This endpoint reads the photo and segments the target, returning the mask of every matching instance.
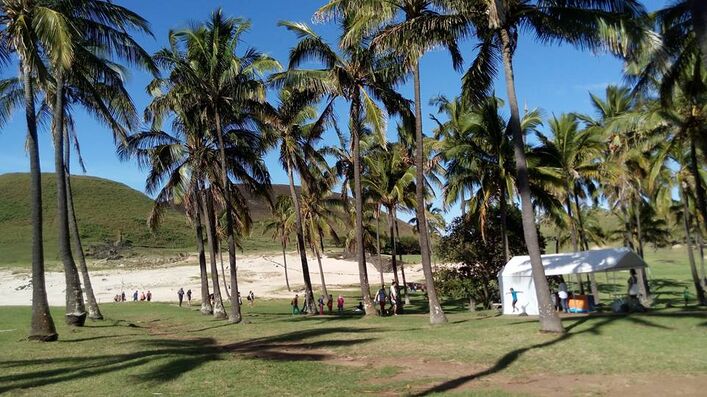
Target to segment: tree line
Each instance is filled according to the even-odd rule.
[[[25,108],[30,166],[33,234],[31,339],[54,341],[58,336],[48,309],[44,279],[38,128],[48,123],[53,137],[57,186],[59,251],[66,277],[66,322],[81,327],[87,317],[102,318],[91,289],[71,198],[69,166],[70,145],[78,147],[71,110],[81,107],[112,132],[120,158],[133,160],[149,171],[145,189],[157,198],[148,223],[155,227],[167,206],[182,204],[195,231],[201,275],[202,312],[237,323],[242,319],[238,300],[237,245],[252,225],[243,189],[270,199],[270,176],[261,156],[274,147],[289,178],[290,196],[272,199],[275,218],[270,228],[285,248],[294,232],[304,279],[306,304],[314,314],[313,286],[309,273],[308,250],[318,259],[323,291],[327,291],[321,265],[324,238],[336,233],[335,220],[352,226],[343,240],[357,261],[366,315],[375,315],[366,265],[366,252],[380,254],[380,217],[385,209],[394,275],[398,281],[396,255],[397,211],[413,211],[432,324],[447,322],[434,286],[430,234],[441,227],[440,211],[431,207],[435,184],[442,188],[447,205],[458,201],[483,229],[490,206],[499,206],[504,257],[511,256],[506,230],[508,209],[520,204],[523,239],[530,255],[543,332],[563,332],[563,327],[552,306],[537,233],[538,213],[570,233],[573,250],[587,249],[597,236],[585,214],[590,203],[605,202],[621,216],[625,242],[642,254],[645,218],[673,214],[683,223],[695,287],[702,303],[705,299],[691,246],[693,241],[701,248],[707,217],[704,166],[707,143],[705,139],[705,4],[698,0],[681,0],[651,14],[637,0],[330,0],[313,15],[316,22],[336,24],[341,34],[337,43],[329,43],[305,23],[283,21],[279,25],[296,35],[286,66],[256,48],[242,48],[241,35],[249,29],[251,22],[215,11],[205,22],[169,33],[168,46],[150,55],[131,36],[137,32],[151,34],[148,21],[124,7],[102,0],[1,0],[0,5],[0,60],[19,63],[19,76],[1,81],[0,121],[5,122],[12,111]],[[549,135],[539,132],[544,117],[538,109],[521,114],[515,92],[514,57],[522,33],[546,44],[564,43],[586,50],[611,53],[624,60],[628,87],[608,87],[605,98],[591,96],[597,115],[564,114],[548,119]],[[440,113],[432,118],[433,133],[424,134],[419,60],[433,48],[446,48],[454,70],[462,70],[464,53],[472,58],[461,80],[460,98],[432,98]],[[139,67],[154,75],[147,89],[152,99],[141,118],[125,87],[123,69]],[[225,241],[230,269],[224,292],[232,298],[228,312],[220,290],[217,258]],[[504,73],[507,103],[492,96],[494,76]],[[335,102],[348,104],[347,128],[341,130],[334,113]],[[322,133],[333,128],[339,137],[339,146],[321,146]],[[396,143],[386,141],[387,120],[398,119]],[[411,80],[414,98],[400,95],[399,87]],[[210,304],[206,257],[208,250],[214,305]],[[535,132],[539,145],[528,145],[525,136]],[[507,104],[510,116],[506,121],[498,112]],[[277,100],[267,98],[268,89],[278,90]],[[331,193],[336,184],[342,185],[341,194]]]

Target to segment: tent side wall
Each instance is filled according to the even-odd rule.
[[[503,314],[519,314],[524,312],[530,315],[539,315],[536,292],[532,276],[506,275],[501,275],[499,278],[499,287],[501,291]],[[518,292],[518,301],[516,305],[517,311],[513,313],[512,301],[512,297],[510,293],[510,287]]]

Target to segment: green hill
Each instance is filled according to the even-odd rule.
[[[149,197],[123,184],[97,177],[75,176],[72,180],[76,212],[82,237],[86,244],[117,240],[120,236],[138,247],[181,248],[190,248],[194,245],[192,232],[183,215],[176,211],[169,211],[164,218],[163,227],[152,233],[145,223],[152,205]],[[31,250],[31,229],[29,191],[29,174],[24,173],[0,174],[0,264],[15,263],[29,263]],[[44,227],[44,243],[46,260],[50,263],[57,260],[56,223],[56,188],[54,174],[47,173],[42,175],[42,184]]]
[[[85,246],[116,241],[121,238],[143,253],[172,253],[196,250],[193,231],[182,213],[176,209],[167,211],[159,228],[153,232],[147,226],[146,221],[153,203],[148,196],[121,183],[96,177],[82,176],[72,176],[72,183],[75,205],[81,236]],[[31,260],[31,213],[29,193],[29,174],[25,173],[0,174],[0,265],[28,265]],[[264,224],[270,217],[269,205],[265,199],[246,195],[254,225],[249,237],[242,242],[243,251],[247,253],[258,252],[279,252],[280,245],[271,239],[270,233],[263,234]],[[44,173],[42,179],[45,259],[49,265],[58,263],[56,229],[56,189],[54,173]],[[289,187],[285,185],[272,185],[273,196],[289,195]],[[411,229],[405,222],[401,222],[401,234],[412,235]],[[385,218],[381,222],[382,231],[387,230]]]

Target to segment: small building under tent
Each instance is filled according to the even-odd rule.
[[[632,269],[642,269],[648,266],[641,258],[628,248],[611,248],[567,253],[542,255],[542,261],[546,276],[555,276],[607,272],[628,271]],[[503,314],[518,314],[513,312],[511,295],[509,293],[510,287],[519,292],[516,307],[529,315],[538,315],[538,304],[529,256],[515,256],[507,263],[498,275],[499,287],[501,295]]]

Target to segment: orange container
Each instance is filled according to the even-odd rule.
[[[585,295],[576,295],[571,298],[568,301],[569,308],[571,312],[589,312],[589,297]]]

